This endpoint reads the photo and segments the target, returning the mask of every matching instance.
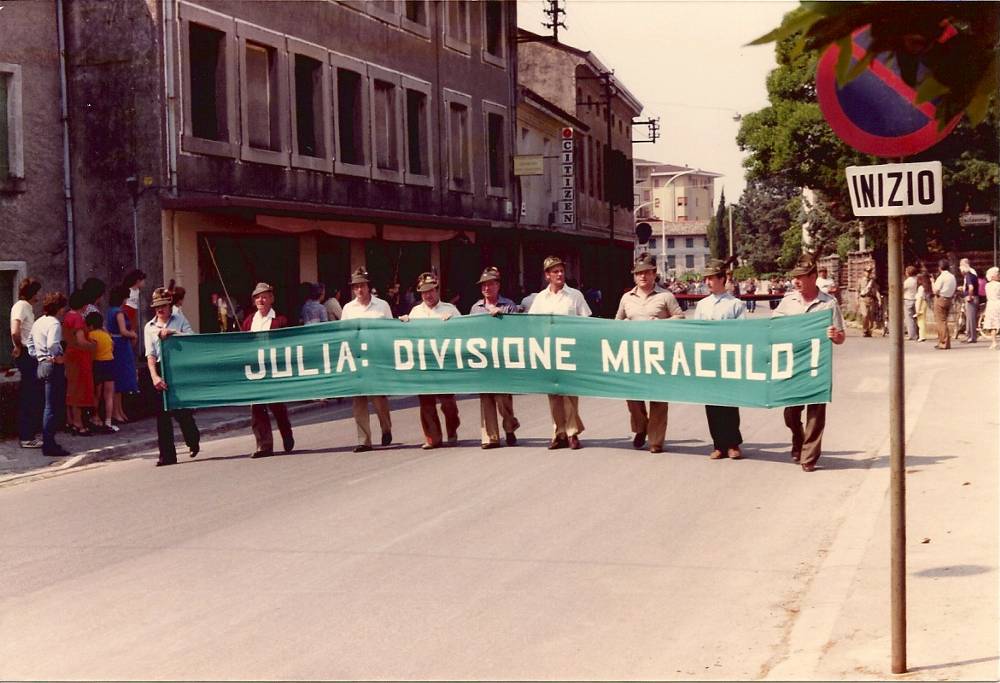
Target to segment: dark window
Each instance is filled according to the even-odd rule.
[[[412,22],[423,25],[427,24],[426,4],[425,0],[405,0],[405,17]]]
[[[469,43],[468,24],[468,0],[453,0],[447,3],[448,19],[448,33],[450,37],[462,43]]]
[[[314,59],[301,55],[295,55],[295,84],[297,147],[299,154],[317,157],[326,156],[326,151],[323,147],[322,122],[322,82],[323,72],[322,63]]]
[[[487,118],[488,146],[489,187],[502,188],[506,187],[506,157],[504,129],[504,117],[498,114],[488,113]]]
[[[191,92],[191,130],[194,137],[212,140],[227,140],[229,135],[227,120],[226,83],[225,33],[193,23],[189,23],[189,57]]]
[[[686,268],[693,268],[694,266],[694,255],[685,255],[685,264]]]
[[[8,98],[9,83],[12,79],[6,74],[0,74],[0,180],[6,180],[10,173],[10,161],[11,153],[10,134],[8,122],[9,113]]]
[[[493,56],[500,58],[504,57],[504,50],[503,37],[504,33],[503,16],[503,6],[500,0],[488,0],[485,3],[486,33],[485,39],[486,47],[486,51]]]
[[[338,115],[338,132],[340,162],[355,165],[362,165],[366,163],[363,124],[364,120],[362,87],[363,83],[361,75],[348,69],[337,68]]]
[[[278,93],[277,54],[274,48],[259,44],[246,42],[246,86],[247,100],[246,107],[248,143],[251,147],[263,149],[276,150],[280,149],[279,107],[280,101]]]
[[[455,185],[464,189],[469,187],[469,176],[468,109],[465,105],[452,102],[449,106],[449,115],[450,119],[449,132],[450,154],[450,168],[451,180]]]
[[[676,268],[676,256],[670,253],[667,257],[667,267],[671,269]]]
[[[427,95],[419,91],[406,89],[406,112],[408,156],[408,172],[415,175],[429,175],[427,128]]]
[[[673,238],[667,238],[667,248],[671,249],[675,248],[675,239]]]
[[[378,168],[385,170],[399,170],[398,149],[398,118],[396,102],[396,88],[392,83],[376,80],[374,86],[374,105],[373,110],[375,129],[374,139],[376,162]]]
[[[685,247],[688,248],[693,248],[694,246],[694,238],[685,238]]]

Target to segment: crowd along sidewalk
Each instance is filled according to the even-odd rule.
[[[22,449],[16,437],[0,441],[0,485],[25,478],[53,473],[102,461],[125,457],[157,447],[157,437],[155,416],[131,422],[121,427],[119,432],[112,434],[95,434],[89,437],[79,437],[60,432],[57,441],[72,454],[66,457],[54,458],[43,455],[40,449]],[[197,410],[196,419],[203,438],[243,429],[250,429],[250,410],[247,405]],[[328,410],[332,419],[351,415],[351,402],[346,399],[329,399],[288,405],[290,414]],[[182,439],[175,425],[175,436],[181,455],[186,452]]]

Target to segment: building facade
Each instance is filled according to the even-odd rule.
[[[631,121],[642,112],[642,105],[594,54],[521,29],[518,47],[519,84],[528,89],[551,107],[573,116],[579,123],[574,129],[571,167],[573,195],[571,212],[560,209],[555,232],[570,238],[562,244],[561,256],[576,260],[579,269],[568,273],[583,285],[603,290],[606,303],[631,282],[629,274],[634,236]]]
[[[73,162],[78,203],[84,207],[76,232],[101,239],[83,239],[77,254],[80,276],[92,274],[114,281],[137,262],[155,284],[173,279],[187,289],[186,313],[199,332],[216,329],[211,294],[228,295],[238,307],[247,308],[253,283],[266,280],[277,287],[277,308],[297,318],[300,281],[319,281],[344,294],[350,270],[364,263],[381,293],[397,282],[404,291],[422,271],[437,270],[448,293],[470,304],[482,265],[495,263],[516,279],[509,247],[516,198],[511,166],[516,102],[516,5],[512,2],[438,2],[427,0],[348,2],[206,0],[198,2],[163,0],[146,3],[70,3],[67,16]]]
[[[636,240],[634,247],[636,253],[647,251],[658,255],[658,266],[662,277],[679,277],[688,272],[701,272],[711,257],[707,233],[708,224],[714,214],[714,182],[721,174],[701,169],[638,159],[634,161],[636,185],[635,183],[636,224],[644,223],[649,225],[652,237],[645,245]]]

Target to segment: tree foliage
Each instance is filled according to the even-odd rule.
[[[742,195],[734,213],[734,240],[739,261],[759,274],[777,271],[784,233],[792,224],[792,211],[795,203],[799,202],[800,190],[780,175],[751,180]]]
[[[710,221],[707,229],[707,233],[710,251],[713,258],[720,259],[725,259],[728,255],[728,239],[727,206],[724,188],[721,194],[718,208],[715,215]]]

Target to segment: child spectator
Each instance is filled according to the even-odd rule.
[[[119,432],[119,428],[111,423],[114,409],[114,368],[113,341],[111,337],[104,329],[104,317],[98,312],[91,312],[86,315],[85,320],[88,337],[95,345],[93,355],[93,376],[94,380],[96,405],[93,416],[99,420],[100,408],[104,407],[104,422],[102,426],[93,425],[93,430],[105,433]]]

